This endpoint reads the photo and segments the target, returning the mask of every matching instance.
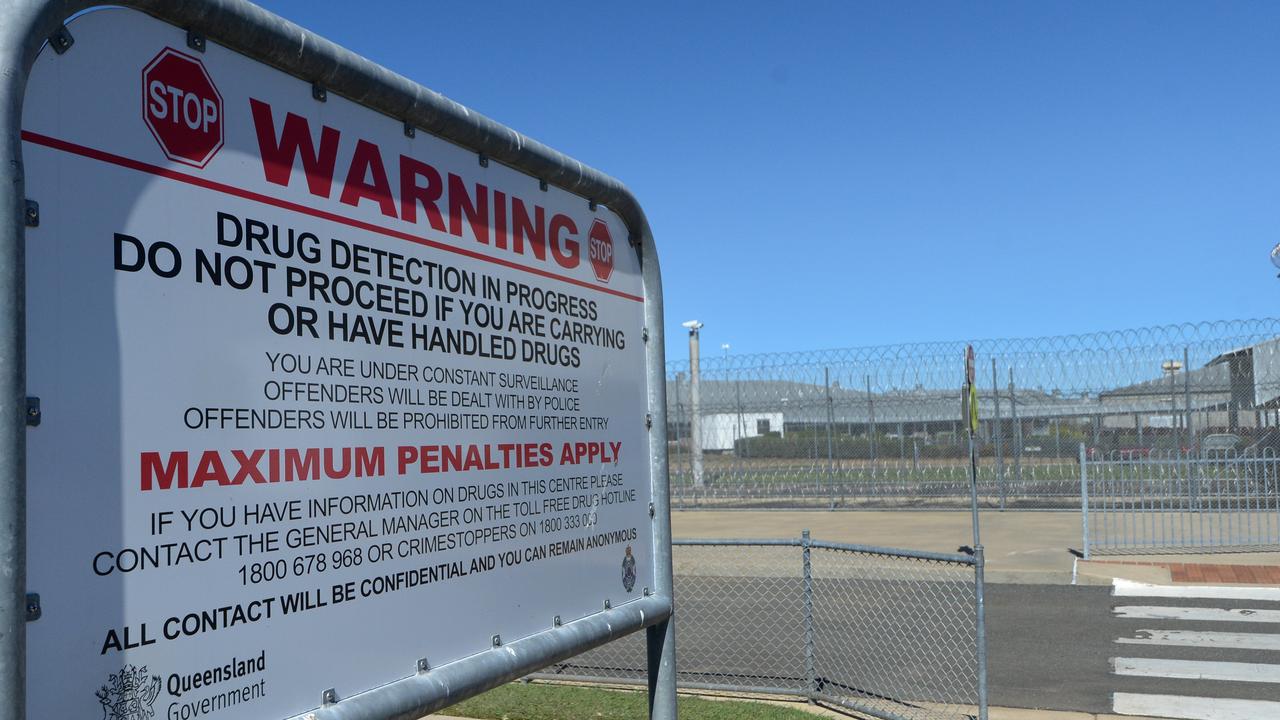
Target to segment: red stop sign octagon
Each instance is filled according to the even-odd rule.
[[[608,283],[614,267],[614,244],[607,225],[603,220],[595,219],[588,234],[589,258],[593,271],[598,281]]]
[[[223,101],[210,76],[200,60],[166,46],[143,70],[143,119],[169,160],[203,168],[222,146],[224,140]]]

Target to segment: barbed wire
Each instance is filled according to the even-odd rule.
[[[825,368],[844,387],[863,387],[869,377],[873,391],[932,389],[951,389],[958,387],[963,368],[964,346],[973,344],[981,369],[993,359],[1002,370],[1013,368],[1019,385],[1070,394],[1094,393],[1160,376],[1161,364],[1168,360],[1182,361],[1185,353],[1193,367],[1203,365],[1225,353],[1280,338],[1280,317],[1177,324],[1069,335],[927,342],[828,349],[700,357],[700,374],[707,381],[775,377],[810,383],[821,379]],[[689,375],[689,360],[680,359],[667,362],[667,375],[670,380]],[[672,343],[668,354],[677,355],[676,343]],[[1280,348],[1267,348],[1272,354]]]
[[[809,495],[932,496],[967,475],[967,438],[960,408],[966,341],[943,341],[808,351],[701,357],[697,411],[687,359],[668,363],[668,428],[674,482],[692,484],[697,495],[776,496],[789,501]],[[977,365],[980,477],[991,477],[1004,505],[1006,493],[1025,491],[1030,502],[1060,501],[1076,473],[1071,465],[1082,442],[1095,452],[1161,449],[1194,454],[1208,448],[1256,454],[1266,448],[1280,453],[1280,317],[1180,324],[1073,335],[974,340]],[[695,424],[704,456],[693,457]],[[902,489],[889,493],[882,483],[892,477]]]

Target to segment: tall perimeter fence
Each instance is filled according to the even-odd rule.
[[[982,506],[1004,508],[1080,508],[1083,461],[1100,463],[1099,475],[1135,480],[1112,485],[1115,506],[1126,510],[1160,502],[1153,493],[1204,493],[1225,503],[1246,502],[1227,481],[1197,482],[1236,473],[1275,477],[1271,464],[1280,450],[1280,318],[1175,325],[1069,336],[975,341],[979,391],[979,495]],[[960,414],[965,342],[957,341],[791,353],[702,356],[696,384],[687,359],[668,363],[668,425],[673,505],[678,508],[757,508],[968,507],[968,444]],[[1247,483],[1250,507],[1265,510],[1276,506],[1274,484]],[[1254,462],[1223,471],[1224,456]],[[680,357],[680,346],[672,342],[669,357]]]
[[[920,552],[811,541],[806,531],[802,538],[787,540],[676,540],[673,549],[679,639],[677,677],[682,688],[781,695],[828,703],[886,720],[956,720],[985,717],[985,644],[980,601],[983,557]],[[569,681],[643,685],[646,669],[644,639],[634,635],[547,668],[533,678]]]

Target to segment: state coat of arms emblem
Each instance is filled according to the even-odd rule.
[[[158,675],[150,675],[146,666],[138,667],[128,664],[120,672],[111,675],[107,684],[102,686],[95,694],[103,709],[103,720],[151,720],[155,715],[154,704],[161,690],[162,681]]]

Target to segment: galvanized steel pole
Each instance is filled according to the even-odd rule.
[[[1085,443],[1081,442],[1079,446],[1079,454],[1078,459],[1080,472],[1082,525],[1083,539],[1083,559],[1090,560],[1089,499],[1089,481],[1087,469],[1087,456]]]
[[[1197,466],[1192,462],[1193,440],[1191,426],[1192,413],[1190,397],[1190,370],[1188,349],[1184,346],[1184,359],[1183,363],[1184,381],[1184,446],[1185,464],[1188,481],[1192,489],[1193,497],[1193,502],[1198,509],[1201,493],[1200,482],[1197,471]]]
[[[820,689],[818,685],[816,670],[816,660],[813,606],[813,590],[811,560],[811,539],[809,530],[805,528],[802,532],[802,571],[803,613],[805,668],[809,698],[812,703]]]
[[[976,544],[974,550],[975,568],[975,626],[978,669],[978,698],[979,720],[988,720],[988,683],[987,672],[988,658],[985,627],[985,558],[984,547],[980,544]]]
[[[1190,376],[1189,353],[1188,349],[1184,346],[1184,359],[1183,363],[1184,373],[1184,426],[1185,446],[1189,454],[1192,450],[1194,445],[1194,434],[1191,426],[1192,420],[1192,411],[1190,395]]]
[[[977,485],[978,469],[977,450],[973,433],[969,431],[969,438],[968,442],[970,466],[970,481],[972,528],[973,541],[976,548],[981,546],[978,499]]]
[[[999,495],[999,507],[1002,512],[1005,508],[1005,491],[1003,466],[1002,425],[1000,409],[1000,399],[997,372],[996,359],[992,358],[991,364],[992,368],[992,383],[995,407],[994,414],[994,438],[995,448],[996,479]]]
[[[826,401],[826,423],[827,457],[828,462],[827,473],[828,481],[834,488],[834,466],[833,443],[832,427],[833,421],[833,402],[831,393],[830,376],[829,368],[824,368],[824,377]]]
[[[700,425],[700,394],[699,333],[702,323],[695,321],[689,321],[683,325],[689,330],[690,386],[690,433],[693,483],[695,488],[705,488],[703,470],[703,441]]]
[[[39,46],[32,46],[32,36],[39,32],[39,3],[6,3],[0,6],[0,78],[2,113],[0,117],[0,172],[7,195],[0,203],[0,252],[0,464],[0,698],[0,720],[22,720],[25,716],[26,664],[26,483],[25,472],[27,419],[26,396],[25,260],[24,243],[28,222],[25,199],[22,149],[20,137],[23,101],[27,76]]]
[[[1015,443],[1014,452],[1014,478],[1018,488],[1021,488],[1022,478],[1022,466],[1021,462],[1024,444],[1022,427],[1018,417],[1014,371],[1010,366],[1009,371],[1009,386],[1011,413],[1014,430],[1013,439]]]
[[[872,395],[870,375],[868,373],[865,378],[869,418],[869,437],[870,441],[869,448],[870,460],[872,464],[872,474],[875,478],[875,466],[877,445],[876,438],[876,424],[874,400]]]

